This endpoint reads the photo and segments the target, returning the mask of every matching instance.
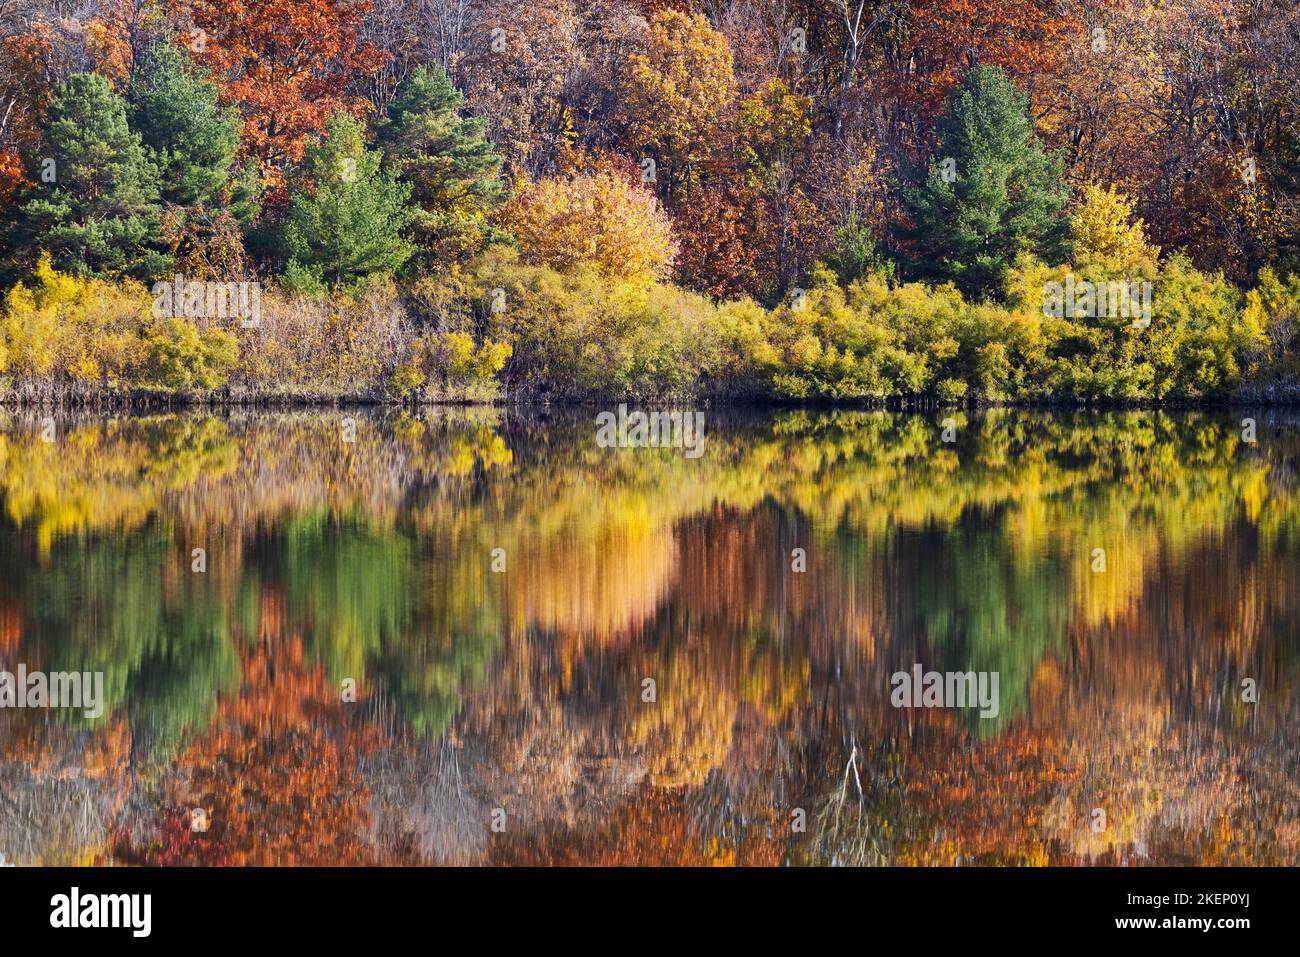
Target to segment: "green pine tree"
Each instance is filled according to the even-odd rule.
[[[240,141],[241,122],[237,109],[219,106],[217,85],[183,52],[163,42],[150,48],[129,89],[129,115],[132,127],[137,131],[160,172],[160,197],[167,203],[182,207],[203,206],[210,209],[220,205],[231,178],[231,166]]]
[[[11,238],[14,250],[48,250],[56,270],[100,277],[127,275],[147,281],[168,269],[169,261],[156,247],[159,222],[157,172],[137,134],[128,127],[126,105],[103,78],[94,74],[74,74],[58,88],[40,125],[42,144],[26,156],[31,185],[21,196]]]
[[[327,120],[324,136],[307,148],[298,181],[291,190],[290,203],[281,232],[282,249],[287,261],[286,276],[290,284],[307,289],[355,287],[370,279],[391,276],[409,259],[415,249],[406,236],[415,211],[407,205],[412,187],[398,180],[395,169],[380,169],[382,153],[365,148],[363,125],[347,114],[337,113]]]
[[[419,248],[418,266],[426,268],[464,261],[501,236],[487,221],[486,214],[503,202],[508,192],[500,177],[502,159],[485,134],[484,120],[460,116],[464,100],[440,65],[421,69],[399,86],[378,134],[378,144],[412,188],[412,199],[418,208],[413,233]]]
[[[906,192],[913,225],[907,236],[914,241],[915,271],[923,277],[953,280],[966,293],[979,299],[1003,292],[1008,268],[1021,253],[1031,252],[1051,262],[1060,262],[1065,255],[1066,223],[1060,213],[1070,194],[1060,159],[1044,152],[1034,132],[1027,97],[996,67],[980,66],[971,71],[962,87],[955,92],[938,126],[939,146],[922,187]]]
[[[230,276],[248,271],[243,234],[260,213],[260,178],[251,160],[241,168],[232,168],[240,143],[242,121],[236,108],[220,106],[218,87],[187,53],[168,43],[157,43],[149,49],[128,91],[128,113],[132,128],[140,134],[146,150],[159,171],[159,188],[164,207],[161,238],[178,268],[189,274]]]

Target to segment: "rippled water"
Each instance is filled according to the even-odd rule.
[[[102,672],[104,711],[0,707],[0,852],[15,863],[649,863],[653,864],[1290,863],[1299,861],[1300,599],[1298,419],[1277,413],[1161,414],[706,412],[704,451],[600,448],[593,411],[553,415],[437,410],[417,415],[360,411],[79,418],[0,414],[0,670]],[[996,717],[970,707],[896,707],[894,676],[915,669],[997,677]],[[1242,416],[1257,417],[1256,442],[1243,441]]]

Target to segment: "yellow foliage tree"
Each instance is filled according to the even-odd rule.
[[[1110,269],[1134,269],[1142,267],[1153,267],[1160,251],[1147,242],[1143,220],[1132,218],[1134,201],[1115,190],[1089,182],[1082,188],[1079,202],[1071,218],[1071,235],[1075,263],[1081,266],[1090,265]]]
[[[661,168],[656,172],[666,178],[669,189],[690,180],[699,164],[706,159],[718,143],[718,134],[735,99],[736,90],[731,49],[725,35],[714,29],[703,15],[663,9],[654,15],[646,51],[629,56],[621,90],[632,149],[653,151]]]
[[[503,223],[519,240],[524,260],[534,265],[546,265],[565,273],[587,262],[604,275],[643,282],[668,276],[678,249],[669,218],[651,193],[611,170],[544,179],[524,189],[503,213]]]
[[[792,92],[786,83],[778,78],[772,80],[741,104],[738,113],[738,126],[744,144],[741,153],[751,171],[770,186],[779,183],[781,173],[789,167],[795,154],[805,146],[812,132],[811,119],[813,105],[811,98]]]

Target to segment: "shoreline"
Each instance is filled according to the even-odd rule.
[[[308,394],[294,391],[253,395],[209,394],[169,394],[149,392],[114,392],[95,395],[24,396],[0,395],[0,411],[62,410],[119,412],[134,411],[144,412],[233,409],[274,411],[346,408],[415,409],[441,407],[521,409],[603,409],[620,404],[642,408],[696,408],[722,410],[808,409],[906,412],[981,411],[1000,409],[1070,411],[1224,411],[1243,408],[1287,409],[1300,407],[1300,387],[1291,395],[1266,397],[1243,395],[1215,398],[1169,400],[1095,400],[1071,398],[943,401],[935,398],[825,399],[795,400],[761,396],[741,397],[705,396],[639,399],[631,396],[568,397],[508,396],[489,398],[466,396],[441,396],[424,399],[396,399],[362,393]]]

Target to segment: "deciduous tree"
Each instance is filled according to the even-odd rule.
[[[502,224],[518,238],[525,261],[567,271],[587,262],[606,275],[641,280],[667,277],[678,250],[671,223],[652,192],[611,167],[591,171],[579,172],[571,176],[549,178],[527,187],[503,211]]]
[[[177,0],[177,14],[193,24],[188,43],[194,54],[212,70],[226,102],[237,105],[244,119],[243,153],[256,159],[273,204],[282,201],[286,169],[302,158],[306,136],[322,132],[328,117],[341,110],[360,117],[370,108],[367,100],[349,91],[352,83],[380,68],[388,54],[358,39],[358,28],[368,4],[363,0],[260,0],[251,4],[240,0]]]

